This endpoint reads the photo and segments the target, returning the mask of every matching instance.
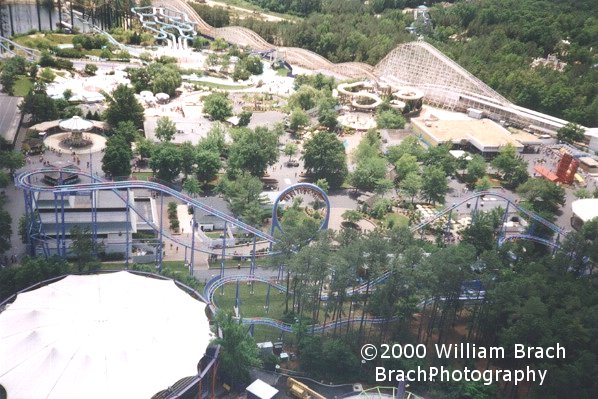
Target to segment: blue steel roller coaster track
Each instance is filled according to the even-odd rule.
[[[70,171],[56,168],[42,168],[20,173],[15,179],[15,186],[25,191],[25,202],[32,201],[26,197],[38,192],[49,192],[55,195],[70,195],[77,192],[94,192],[108,190],[115,193],[127,204],[127,198],[122,195],[122,190],[137,189],[144,189],[171,196],[191,206],[213,215],[269,243],[276,243],[275,237],[231,216],[205,204],[198,200],[165,185],[155,182],[138,180],[109,181],[83,171],[76,171],[80,175],[87,177],[91,182],[66,185],[48,186],[31,182],[34,176],[51,172],[65,173]],[[508,197],[494,191],[481,191],[464,198],[410,228],[411,232],[417,232],[447,215],[450,221],[451,213],[465,203],[476,201],[473,210],[475,216],[479,199],[488,196],[498,197],[506,202],[505,219],[510,207],[525,215],[529,220],[542,224],[557,235],[557,242],[527,234],[502,235],[499,239],[499,245],[509,240],[524,239],[559,249],[558,239],[566,233],[564,229],[511,201]],[[253,274],[224,276],[223,272],[208,281],[204,289],[204,295],[211,310],[215,312],[217,308],[214,299],[215,291],[227,284],[245,282],[254,282],[263,283],[280,292],[286,292],[286,287],[270,280]],[[242,318],[243,323],[250,326],[259,325],[267,325],[286,332],[292,332],[292,325],[276,319],[263,317]],[[340,319],[327,323],[308,326],[309,331],[318,333],[355,323],[361,323],[362,319],[358,317]],[[483,290],[470,290],[464,289],[459,299],[463,301],[473,301],[481,299],[485,294]],[[160,231],[161,235],[184,247],[197,251],[207,252],[199,248],[193,248],[167,232]],[[379,324],[395,320],[381,317],[367,317],[363,321],[370,324]],[[389,278],[390,271],[369,282],[370,288],[383,283]],[[363,284],[346,291],[349,296],[365,292],[368,284]],[[158,232],[159,227],[133,208],[132,210]],[[323,293],[320,298],[325,301],[329,299],[329,293]],[[221,252],[225,256],[225,246]]]

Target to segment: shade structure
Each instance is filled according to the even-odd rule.
[[[72,118],[64,120],[59,123],[59,126],[63,131],[81,132],[89,130],[93,127],[93,123],[78,116],[73,116]]]
[[[172,280],[163,280],[140,276],[125,272],[84,276],[69,276],[59,281],[29,292],[21,293],[0,315],[0,382],[11,399],[62,398],[148,398],[184,377],[196,375],[198,363],[204,354],[210,339],[209,322],[205,313],[205,304],[196,300],[176,286]]]
[[[167,101],[171,98],[170,97],[167,93],[157,93],[155,96],[155,98],[159,101]]]

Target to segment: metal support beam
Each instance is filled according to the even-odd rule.
[[[130,198],[130,189],[126,188],[126,232],[125,255],[125,267],[128,271],[129,267],[130,242],[129,234],[130,232],[130,212],[129,208]]]
[[[194,262],[195,246],[195,231],[197,223],[196,224],[195,216],[195,212],[193,212],[193,214],[191,222],[191,244],[190,261],[189,272],[190,270],[190,275],[193,275]]]
[[[164,248],[163,239],[163,231],[164,227],[163,222],[163,194],[160,190],[160,200],[159,223],[160,228],[159,231],[159,239],[157,251],[158,263],[158,269],[160,274],[162,273],[163,255]]]

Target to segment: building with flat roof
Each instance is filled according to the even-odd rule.
[[[83,229],[88,228],[90,232],[94,231],[94,217],[91,205],[95,203],[96,210],[95,223],[98,241],[104,243],[106,252],[125,252],[128,231],[129,242],[132,242],[133,234],[140,232],[154,232],[151,224],[156,224],[157,214],[154,199],[143,196],[136,196],[132,189],[129,193],[129,214],[127,219],[127,211],[125,201],[121,198],[126,198],[126,190],[120,190],[118,194],[111,191],[97,191],[92,198],[92,192],[84,191],[70,194],[63,197],[59,195],[55,197],[51,192],[38,192],[34,197],[34,205],[39,215],[40,227],[40,233],[48,238],[49,250],[53,253],[57,248],[52,244],[55,238],[62,235],[62,222],[64,218],[64,230],[67,248],[70,244],[70,232],[73,227],[77,226]],[[136,251],[136,244],[131,247],[132,256]],[[144,251],[148,253],[149,247],[143,246]],[[64,217],[61,214],[64,207]]]
[[[23,100],[23,98],[4,95],[0,95],[0,113],[0,136],[6,140],[9,144],[14,144],[22,116],[19,106]]]
[[[456,145],[463,147],[472,147],[483,153],[496,153],[503,147],[510,144],[516,148],[518,152],[522,152],[525,146],[519,140],[515,139],[509,131],[500,125],[488,119],[474,119],[472,118],[451,120],[445,119],[420,117],[412,119],[413,130],[418,134],[421,139],[429,145],[434,146],[451,142]]]
[[[573,215],[571,218],[571,223],[572,227],[578,230],[583,226],[583,224],[593,219],[598,217],[598,198],[589,198],[587,199],[580,199],[572,202],[571,206]]]

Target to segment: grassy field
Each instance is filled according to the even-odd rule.
[[[384,223],[387,227],[391,222],[394,226],[408,226],[409,224],[409,219],[407,216],[400,214],[395,213],[391,213],[384,216]]]
[[[149,180],[149,178],[153,176],[153,172],[134,172],[132,173],[133,177],[134,177],[139,180]]]
[[[240,90],[248,88],[252,86],[244,85],[230,85],[222,84],[206,81],[189,81],[189,83],[195,84],[195,85],[203,87],[219,89],[226,90]]]
[[[251,290],[251,285],[242,282],[239,286],[241,303],[240,309],[242,317],[269,317],[280,320],[283,316],[285,294],[273,289],[270,292],[270,308],[268,312],[264,307],[266,302],[267,285],[263,283],[254,283],[254,290],[252,295]],[[224,310],[233,311],[235,302],[236,283],[224,285],[224,293],[222,296],[220,288],[215,294],[214,299],[218,307]]]
[[[33,86],[33,84],[29,78],[25,76],[20,76],[16,81],[14,85],[14,95],[17,96],[23,97],[27,95],[31,90]]]
[[[276,70],[277,75],[279,76],[286,77],[288,75],[289,71],[285,68],[280,68]]]
[[[246,0],[214,0],[220,3],[245,9],[252,11],[256,11],[275,16],[289,20],[293,21],[297,21],[301,19],[300,17],[294,15],[274,12],[263,8],[257,5]]]
[[[225,268],[237,268],[239,264],[243,267],[250,267],[250,258],[247,258],[246,262],[242,262],[238,260],[232,259],[225,259]],[[257,257],[256,260],[256,265],[261,266],[265,265],[269,265],[269,259],[266,257]],[[218,269],[222,266],[220,260],[218,260],[213,262],[209,262],[209,269]]]
[[[22,45],[26,47],[33,48],[45,47],[56,46],[60,44],[68,44],[72,43],[73,35],[61,34],[54,34],[56,33],[48,34],[41,34],[37,33],[32,35],[22,36],[14,39],[15,42]]]

